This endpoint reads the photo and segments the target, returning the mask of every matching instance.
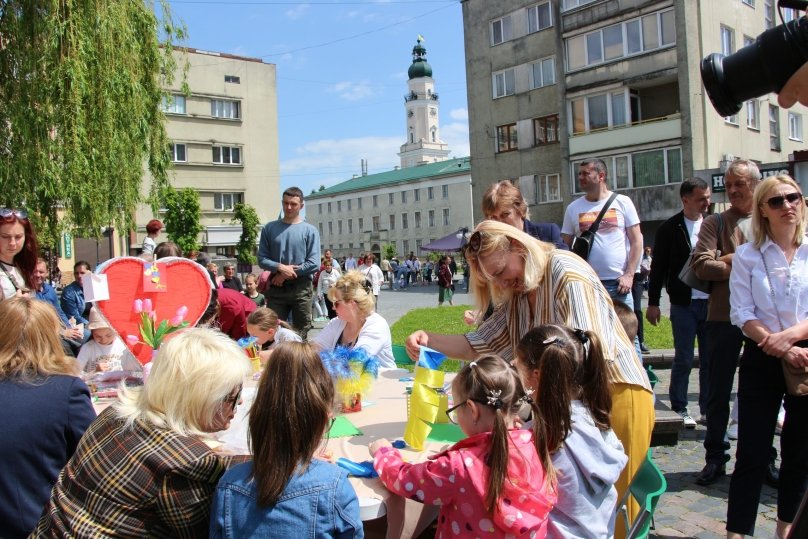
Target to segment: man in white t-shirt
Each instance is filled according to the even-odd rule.
[[[689,178],[682,182],[680,189],[683,210],[664,222],[656,232],[649,277],[649,296],[646,318],[653,325],[657,325],[660,319],[660,302],[662,287],[666,288],[670,301],[670,311],[675,353],[672,366],[669,393],[672,410],[682,416],[686,428],[696,428],[696,422],[688,413],[688,383],[694,357],[694,344],[698,338],[699,356],[699,395],[698,402],[702,418],[707,415],[708,373],[708,356],[706,352],[708,294],[699,290],[691,288],[680,280],[678,276],[684,265],[689,263],[690,255],[697,242],[703,219],[703,214],[709,209],[711,192],[708,184],[700,178]]]
[[[612,298],[624,302],[628,307],[633,309],[631,290],[636,269],[639,265],[642,254],[642,236],[640,230],[640,220],[632,201],[626,195],[617,195],[602,218],[593,242],[588,261]],[[585,195],[574,201],[567,207],[561,232],[562,239],[570,247],[574,238],[587,230],[596,219],[604,205],[612,194],[608,187],[607,168],[604,162],[599,159],[584,160],[579,166],[578,175],[579,188]]]

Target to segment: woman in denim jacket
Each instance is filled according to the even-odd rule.
[[[210,538],[265,537],[364,538],[357,497],[343,469],[313,457],[330,425],[331,408],[334,396],[334,386],[318,355],[308,343],[286,342],[279,345],[266,365],[249,418],[250,447],[253,453],[253,462],[234,467],[222,477],[217,487],[211,513]]]

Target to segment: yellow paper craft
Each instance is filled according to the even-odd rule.
[[[404,435],[405,442],[411,447],[417,450],[422,450],[426,439],[429,434],[434,423],[446,423],[448,420],[445,413],[448,407],[448,395],[435,389],[443,387],[445,372],[433,370],[417,366],[415,370],[415,379],[409,403],[409,416]]]

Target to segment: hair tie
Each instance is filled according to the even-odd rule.
[[[568,343],[565,339],[558,337],[551,337],[546,339],[541,343],[546,345],[555,344],[562,348],[566,347]]]
[[[470,362],[469,366],[470,368],[477,367],[477,361],[475,360],[471,362]]]
[[[498,410],[502,408],[503,403],[500,397],[502,392],[501,390],[488,390],[487,404],[491,406],[496,410]]]
[[[589,337],[587,336],[585,331],[581,329],[574,329],[573,332],[576,337],[581,343],[585,345],[589,342]]]
[[[532,388],[526,387],[524,390],[525,394],[516,401],[520,404],[532,404],[533,402],[531,395],[536,391]]]

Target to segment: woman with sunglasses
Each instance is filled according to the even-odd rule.
[[[223,334],[209,329],[195,328],[183,331],[160,348],[146,385],[136,388],[122,388],[118,401],[101,413],[84,434],[75,453],[62,471],[34,532],[35,537],[100,537],[114,533],[121,537],[207,537],[211,502],[217,481],[231,464],[245,461],[247,457],[226,456],[213,451],[211,433],[227,429],[240,401],[242,382],[251,371],[250,362],[238,345]]]
[[[742,329],[746,341],[740,363],[738,385],[738,437],[735,469],[730,483],[727,520],[727,537],[734,539],[753,534],[762,484],[768,467],[771,441],[774,435],[780,403],[783,398],[786,413],[781,436],[781,463],[778,493],[777,538],[786,538],[808,482],[808,397],[796,397],[787,393],[783,371],[785,363],[801,370],[808,367],[808,300],[808,243],[806,239],[806,211],[804,199],[796,182],[788,175],[778,175],[762,181],[754,190],[750,241],[740,246],[735,253],[730,278],[730,316],[732,323]]]
[[[335,391],[333,382],[314,347],[308,343],[284,342],[275,349],[263,373],[249,416],[249,439],[254,461],[234,467],[223,476],[217,487],[211,512],[210,537],[275,537],[362,538],[363,531],[356,494],[344,470],[315,456],[332,424],[332,410]]]
[[[6,208],[0,208],[0,291],[0,301],[15,296],[27,295],[33,287],[32,281],[37,262],[39,248],[35,232],[25,210]]]
[[[654,424],[653,400],[650,384],[632,344],[614,310],[611,298],[590,266],[576,255],[540,241],[508,224],[487,220],[477,226],[468,243],[465,254],[471,269],[471,291],[477,303],[477,313],[484,313],[490,297],[495,311],[473,331],[464,335],[444,335],[418,330],[405,341],[410,358],[416,358],[422,345],[441,351],[451,358],[471,360],[482,354],[497,353],[509,361],[515,358],[515,351],[520,340],[532,328],[552,323],[594,332],[600,337],[608,365],[608,376],[612,397],[612,428],[622,443],[628,457],[628,463],[616,485],[619,496],[627,489],[629,481],[646,457]]]
[[[363,348],[369,355],[378,358],[380,368],[395,368],[395,362],[392,352],[392,340],[389,326],[386,320],[375,311],[375,303],[372,292],[372,285],[359,270],[351,270],[340,277],[334,286],[329,289],[327,294],[337,314],[337,318],[332,319],[320,332],[313,341],[321,350],[332,351],[339,346],[350,348]]]

